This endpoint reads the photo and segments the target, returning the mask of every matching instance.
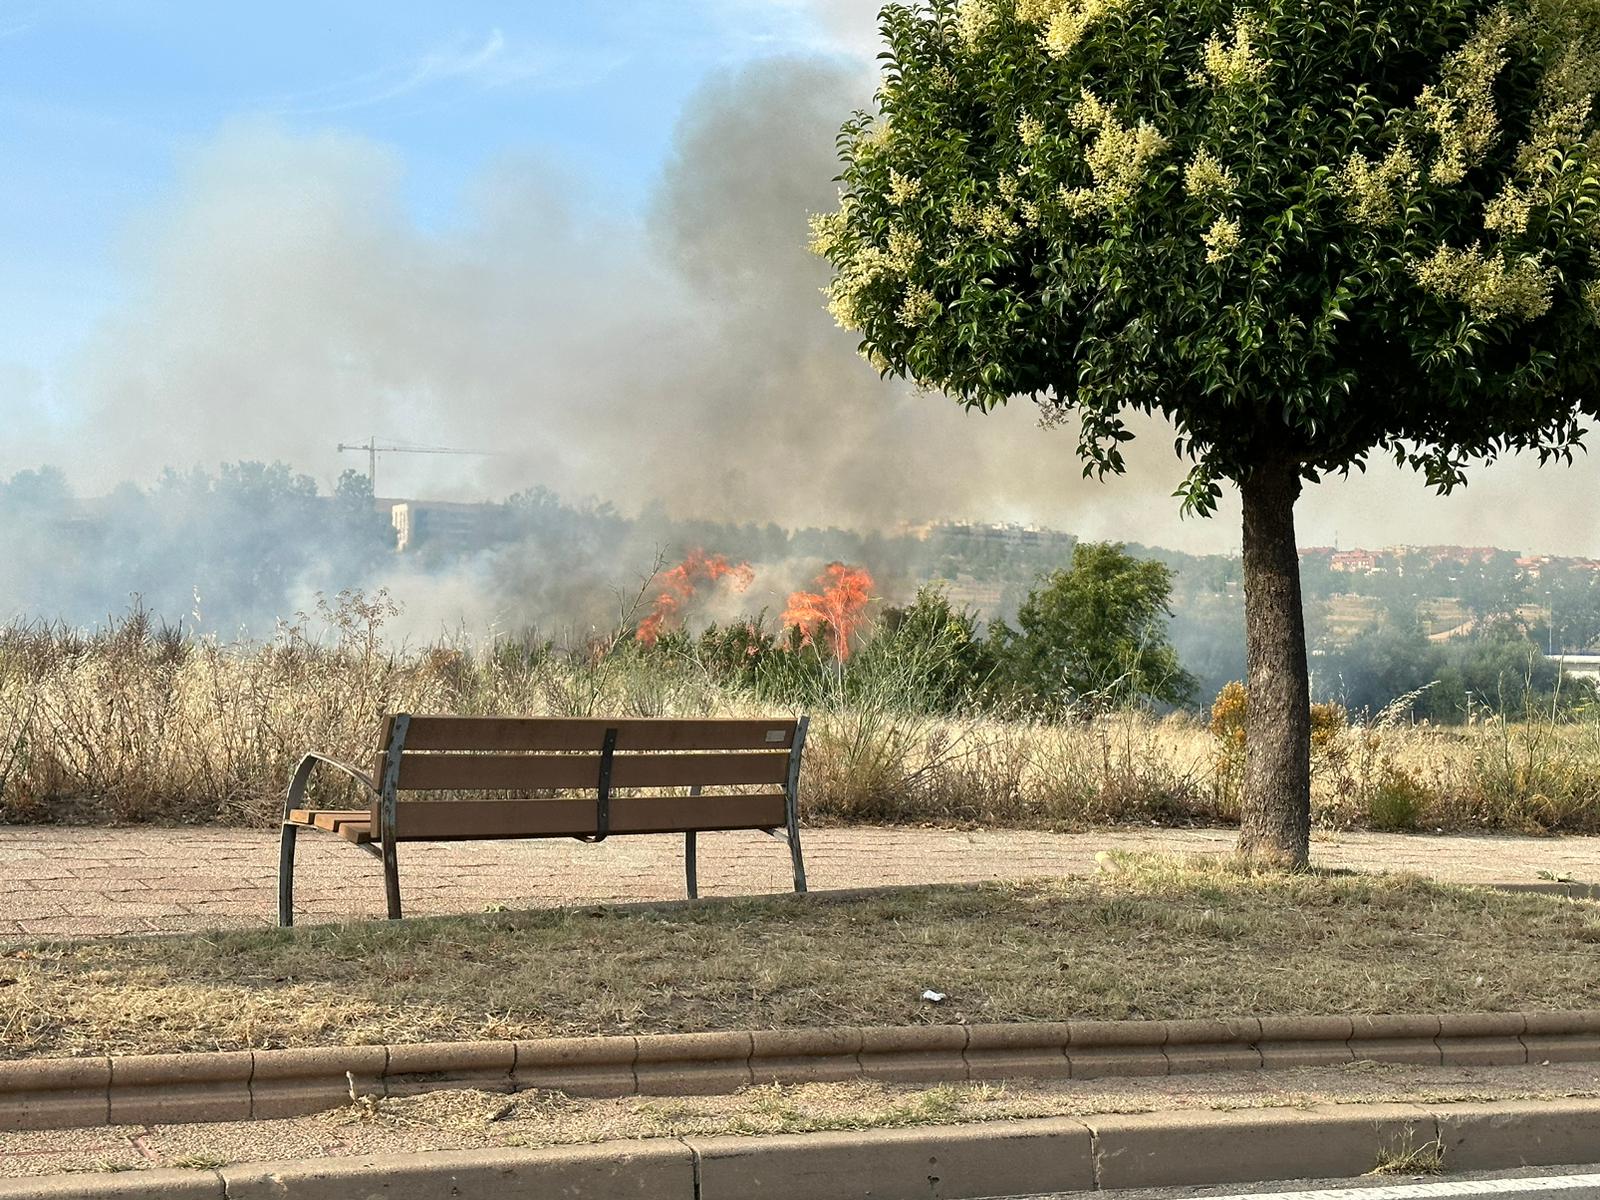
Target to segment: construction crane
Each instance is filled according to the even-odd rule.
[[[378,495],[376,483],[377,456],[382,453],[450,454],[455,455],[492,455],[497,452],[486,450],[413,445],[395,442],[381,442],[373,435],[366,442],[353,444],[339,443],[336,450],[340,452],[354,451],[367,453],[369,466],[367,476],[372,487],[374,498]]]

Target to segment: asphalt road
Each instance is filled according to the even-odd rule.
[[[1600,1200],[1600,1164],[1522,1168],[1515,1171],[1453,1174],[1448,1177],[1365,1177],[1341,1180],[1273,1182],[1250,1185],[1060,1193],[1003,1198],[1007,1200],[1195,1200],[1401,1200]]]

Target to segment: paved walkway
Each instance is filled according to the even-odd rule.
[[[200,828],[84,828],[0,826],[0,938],[103,935],[271,925],[276,914],[277,835],[271,831]],[[613,839],[597,846],[568,841],[423,844],[400,848],[402,890],[409,915],[477,912],[492,904],[514,908],[682,897],[682,840],[659,836]],[[859,828],[805,830],[805,853],[812,890],[904,884],[1012,879],[1091,872],[1096,851],[1110,849],[1221,853],[1232,847],[1235,835],[1229,830],[1119,829],[1086,834]],[[1534,882],[1543,870],[1588,882],[1600,879],[1600,838],[1346,834],[1317,836],[1312,855],[1321,866],[1374,870],[1409,870],[1459,882]],[[297,920],[304,922],[380,917],[385,913],[380,866],[374,858],[330,836],[302,832],[297,873]],[[701,834],[699,852],[701,895],[749,894],[789,890],[789,858],[784,846],[757,833]]]

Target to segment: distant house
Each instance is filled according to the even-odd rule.
[[[390,518],[396,532],[396,549],[403,554],[426,547],[432,551],[466,555],[484,549],[506,539],[510,532],[509,510],[504,504],[406,500],[391,503]]]
[[[1546,656],[1547,661],[1557,664],[1563,675],[1600,684],[1600,654],[1563,653]]]
[[[1498,554],[1509,553],[1515,556],[1520,555],[1520,551],[1503,551],[1494,547],[1468,547],[1456,545],[1433,545],[1412,548],[1411,552],[1425,557],[1429,565],[1435,566],[1447,562],[1463,565],[1491,562]]]
[[[1374,552],[1362,549],[1354,549],[1345,551],[1334,551],[1330,557],[1330,569],[1336,572],[1366,574],[1373,574],[1378,568],[1378,557]]]

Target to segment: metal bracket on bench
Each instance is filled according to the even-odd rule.
[[[605,731],[600,760],[596,804],[596,835],[580,837],[581,841],[598,843],[605,840],[609,833],[611,777],[615,749],[618,733],[617,728],[609,728]]]

